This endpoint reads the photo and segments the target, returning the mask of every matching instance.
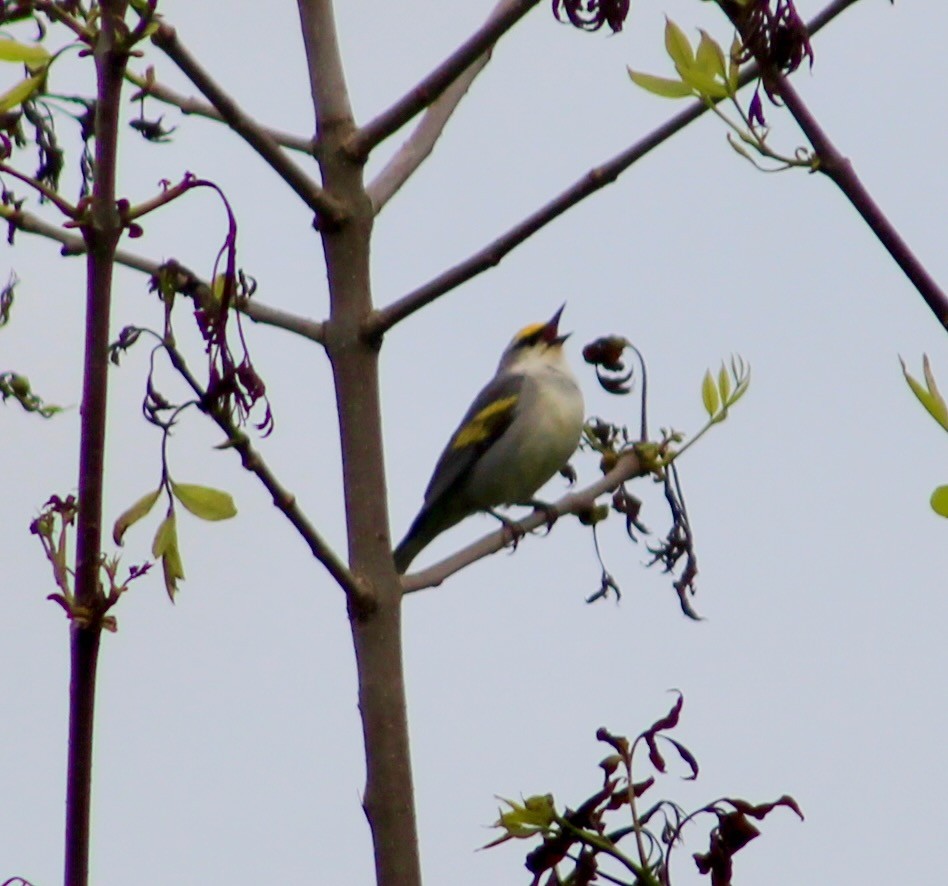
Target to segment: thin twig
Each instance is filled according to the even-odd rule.
[[[352,135],[345,145],[346,152],[355,159],[365,159],[374,147],[399,129],[421,111],[432,103],[477,59],[488,50],[528,12],[538,4],[539,0],[511,0],[509,7],[501,16],[492,17],[436,68],[405,95],[386,110]]]
[[[192,374],[182,355],[173,345],[165,342],[164,347],[173,366],[195,393],[205,410],[227,437],[229,446],[239,453],[243,467],[255,475],[272,496],[273,503],[286,517],[307,544],[313,555],[325,568],[350,599],[352,604],[362,609],[371,608],[374,598],[361,584],[310,522],[299,506],[294,495],[283,486],[244,432],[235,426],[229,416],[213,402],[208,400],[206,391]]]
[[[253,321],[285,330],[319,343],[324,344],[324,325],[320,322],[267,305],[255,299],[242,298],[235,301],[235,307]],[[24,210],[0,206],[0,217],[20,231],[45,237],[63,245],[62,254],[67,256],[86,254],[86,244],[80,236],[69,233],[62,228]],[[209,283],[183,265],[177,264],[176,291],[199,300],[210,290]],[[118,249],[115,254],[115,262],[153,277],[157,276],[167,265],[126,250]]]
[[[448,292],[499,263],[508,253],[569,209],[615,180],[636,162],[708,111],[708,106],[703,100],[696,100],[656,129],[619,154],[591,170],[555,198],[466,259],[370,316],[365,325],[365,335],[374,340],[406,317]],[[810,33],[815,34],[857,0],[835,0],[808,23]],[[759,75],[759,66],[751,64],[740,74],[739,87],[745,86]]]
[[[404,593],[410,593],[437,586],[449,577],[472,563],[509,546],[510,542],[509,530],[503,529],[489,534],[436,564],[418,572],[405,576],[402,581]],[[621,484],[634,477],[647,475],[648,471],[635,452],[630,450],[622,455],[612,469],[595,482],[583,489],[567,494],[553,504],[552,508],[560,516],[571,514],[579,515],[587,513],[600,495],[616,490]],[[516,523],[527,534],[548,522],[548,515],[539,509]]]
[[[776,89],[784,103],[812,145],[819,159],[817,171],[824,173],[843,193],[905,274],[943,327],[948,331],[948,297],[918,258],[862,183],[849,159],[843,156],[814,117],[787,77],[780,76],[775,81]]]
[[[218,122],[227,122],[219,110],[208,102],[176,92],[168,86],[131,71],[127,71],[126,79],[140,89],[142,94],[161,102],[178,108],[183,114],[198,116]],[[261,131],[265,132],[275,143],[289,149],[312,155],[315,150],[315,138],[306,137],[269,127],[260,126]]]
[[[220,113],[229,126],[249,144],[283,179],[316,215],[321,224],[333,227],[344,221],[346,214],[343,206],[305,172],[285,153],[264,128],[249,116],[217,83],[178,39],[175,28],[163,23],[151,39],[173,61]]]

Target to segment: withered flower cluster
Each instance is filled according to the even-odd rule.
[[[567,22],[577,28],[588,31],[598,31],[605,23],[615,33],[621,31],[629,11],[630,0],[553,0],[552,5],[554,15],[560,22]]]

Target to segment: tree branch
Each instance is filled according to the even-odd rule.
[[[173,366],[195,393],[203,409],[227,436],[229,446],[239,453],[243,467],[257,477],[272,496],[273,503],[286,517],[307,544],[315,558],[322,564],[348,597],[352,606],[372,608],[374,599],[370,593],[357,579],[310,522],[297,503],[296,497],[283,486],[244,432],[234,425],[227,413],[208,400],[207,393],[190,371],[182,355],[173,345],[165,341],[164,346]]]
[[[429,568],[403,577],[402,586],[406,594],[438,586],[446,579],[470,564],[510,546],[509,534],[504,530],[499,530],[485,536]],[[648,475],[648,471],[634,451],[630,450],[623,454],[609,472],[582,490],[565,495],[552,506],[560,516],[585,514],[592,508],[600,495],[614,491],[623,483],[633,478]],[[547,521],[546,515],[539,509],[517,523],[527,533],[544,526]]]
[[[179,93],[163,84],[131,71],[126,71],[125,79],[140,89],[142,95],[153,98],[163,103],[176,107],[184,114],[196,116],[223,123],[227,122],[219,110],[208,102]],[[269,127],[260,127],[276,144],[312,156],[316,148],[316,141],[311,137],[305,137]]]
[[[422,110],[436,100],[461,74],[494,45],[499,38],[513,27],[540,0],[508,0],[500,5],[508,7],[498,15],[492,15],[482,27],[463,43],[435,69],[411,90],[389,108],[352,135],[345,144],[345,151],[355,159],[365,159],[374,147],[395,132]]]
[[[348,613],[357,670],[359,711],[364,741],[366,778],[362,804],[371,833],[377,883],[381,886],[420,886],[421,882],[402,647],[402,594],[391,553],[381,416],[378,347],[361,337],[361,326],[372,307],[370,248],[373,214],[363,181],[363,163],[346,154],[342,146],[355,130],[338,43],[331,0],[298,0],[320,149],[317,156],[324,182],[350,211],[350,221],[337,231],[321,233],[330,293],[330,316],[326,326],[326,344],[335,386],[350,570],[370,587],[375,599],[372,610],[350,604]]]
[[[614,181],[636,162],[708,111],[708,105],[696,99],[682,111],[622,152],[591,170],[556,197],[475,253],[384,308],[373,312],[365,324],[365,335],[371,340],[376,340],[397,323],[448,292],[499,263],[511,251],[572,207]],[[857,0],[835,0],[807,24],[810,34],[816,33]],[[741,74],[738,86],[743,87],[759,76],[760,70],[756,64],[749,64]]]
[[[493,43],[473,63],[460,74],[430,106],[415,129],[367,189],[375,214],[379,212],[430,154],[453,113],[473,82],[490,60]],[[501,0],[490,14],[485,27],[509,11],[515,0]]]
[[[176,64],[220,113],[225,122],[254,149],[294,191],[315,214],[319,223],[333,227],[345,220],[345,213],[340,203],[321,187],[283,152],[267,131],[242,110],[238,104],[217,84],[178,39],[175,28],[163,23],[151,39]]]
[[[83,378],[81,395],[75,588],[70,635],[71,646],[64,872],[65,886],[86,886],[88,880],[96,676],[105,598],[100,584],[102,511],[105,461],[110,313],[115,250],[123,226],[116,207],[119,109],[127,49],[121,45],[121,26],[127,9],[124,0],[102,0],[99,27],[92,49],[96,78],[96,97],[94,121],[95,174],[87,211],[80,224],[87,251],[86,300]]]
[[[324,324],[265,304],[253,299],[241,298],[236,301],[235,307],[253,321],[285,330],[324,345]],[[0,206],[0,216],[17,230],[45,237],[63,245],[62,254],[66,256],[86,254],[87,249],[85,242],[80,236],[69,233],[62,228],[26,211],[8,206]],[[200,303],[210,291],[209,284],[192,271],[183,265],[176,263],[177,273],[176,290]],[[154,277],[168,265],[125,250],[117,249],[114,256],[114,262]]]
[[[948,330],[948,297],[911,249],[860,180],[850,160],[842,155],[816,120],[789,80],[781,76],[774,82],[782,100],[812,145],[819,159],[818,171],[824,173],[843,193],[914,286],[944,329]]]
[[[309,65],[309,76],[316,117],[317,139],[322,139],[325,129],[339,126],[349,129],[353,126],[353,114],[341,59],[331,0],[298,0],[302,32],[306,54]]]

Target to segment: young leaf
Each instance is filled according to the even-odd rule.
[[[722,364],[718,376],[718,387],[722,402],[727,403],[731,392],[731,386],[730,377],[723,363]]]
[[[720,99],[728,96],[728,89],[724,84],[705,72],[693,67],[675,66],[683,81],[703,96],[712,99]]]
[[[932,509],[941,516],[948,518],[948,486],[943,485],[936,488],[932,494],[930,501]]]
[[[688,39],[680,27],[670,19],[666,17],[665,38],[665,45],[667,53],[677,67],[692,68],[695,60],[693,50]]]
[[[173,543],[166,548],[162,557],[162,566],[166,589],[170,599],[174,603],[174,596],[177,591],[177,582],[185,577],[176,537],[175,536]]]
[[[176,516],[170,506],[166,516],[156,531],[152,547],[152,553],[154,557],[161,559],[167,593],[173,602],[178,580],[185,578],[179,549],[176,528]]]
[[[42,87],[45,80],[45,72],[25,79],[0,96],[0,112],[9,111],[29,98]]]
[[[694,92],[690,86],[680,80],[660,77],[641,72],[634,71],[630,68],[628,72],[630,77],[635,84],[656,95],[667,98],[677,98],[693,96]]]
[[[906,380],[915,395],[925,408],[944,429],[948,431],[948,406],[939,391],[933,375],[927,355],[923,355],[923,370],[927,385],[927,389],[908,373],[905,362],[900,358],[903,373]]]
[[[736,34],[730,49],[729,55],[727,77],[727,84],[731,95],[736,94],[739,81],[739,70],[740,66],[738,60],[742,47],[740,40]]]
[[[701,38],[696,53],[696,66],[701,70],[714,77],[719,77],[723,80],[727,79],[724,53],[719,44],[704,30],[700,30]]]
[[[193,484],[179,484],[172,481],[171,486],[174,495],[188,511],[201,519],[209,521],[217,521],[234,517],[237,512],[233,499],[228,493],[209,487]]]
[[[159,526],[154,537],[152,548],[152,555],[156,558],[161,558],[169,547],[173,545],[177,547],[176,524],[176,519],[174,511],[169,508],[166,517]]]
[[[714,379],[709,370],[707,370],[702,382],[702,400],[709,417],[713,417],[718,411],[720,404],[718,393]]]
[[[6,38],[0,38],[0,61],[19,62],[33,67],[46,64],[51,57],[48,51],[42,46],[26,44]]]
[[[129,527],[147,515],[153,507],[159,496],[161,489],[160,487],[143,496],[133,504],[117,518],[113,527],[113,539],[116,545],[122,545],[124,535]]]

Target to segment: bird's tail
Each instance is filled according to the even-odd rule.
[[[446,508],[443,504],[430,508],[425,506],[416,517],[404,538],[394,551],[394,558],[396,569],[399,574],[404,574],[414,559],[436,536],[458,523],[469,512],[459,508]]]

